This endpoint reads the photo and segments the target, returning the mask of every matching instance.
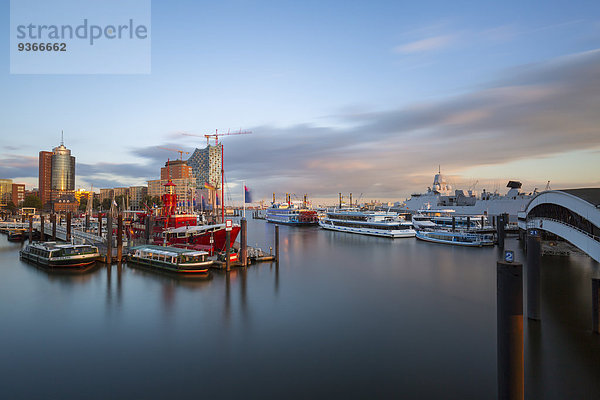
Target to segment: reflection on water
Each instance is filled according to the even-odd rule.
[[[5,236],[0,236],[0,339],[4,349],[0,362],[0,376],[6,398],[78,398],[140,397],[149,398],[229,398],[234,397],[299,398],[494,398],[496,394],[496,261],[502,253],[498,248],[471,249],[426,243],[410,239],[393,240],[321,230],[317,228],[280,227],[280,263],[265,263],[229,272],[213,271],[204,278],[188,279],[128,265],[97,266],[73,275],[42,269],[18,260],[20,245],[6,242]],[[590,277],[600,274],[597,264],[587,257],[544,257],[542,272],[542,322],[525,321],[526,394],[528,398],[600,398],[600,337],[591,333]],[[267,250],[274,244],[274,225],[249,219],[249,243]],[[516,240],[508,239],[507,247],[515,250],[518,261],[526,258]],[[61,371],[60,377],[47,371]]]

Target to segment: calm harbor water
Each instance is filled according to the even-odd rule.
[[[501,255],[498,248],[471,249],[432,244],[410,239],[389,240],[307,228],[280,227],[281,262],[260,264],[226,273],[212,273],[210,280],[182,280],[126,266],[101,266],[82,274],[61,274],[42,270],[18,260],[19,244],[7,243],[5,235],[0,235],[0,389],[3,399],[32,398],[331,398],[488,399],[496,398],[496,259]],[[591,276],[600,276],[600,266],[585,256],[542,258],[542,323],[525,322],[525,353],[526,397],[533,399],[600,398],[600,335],[591,334]],[[274,225],[249,219],[249,243],[267,249],[272,246]],[[526,262],[517,239],[507,239],[507,248],[515,250],[517,260]]]

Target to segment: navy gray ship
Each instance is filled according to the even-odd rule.
[[[537,189],[530,193],[521,192],[522,183],[518,181],[509,181],[507,185],[508,191],[503,195],[496,192],[487,192],[485,189],[479,194],[472,190],[453,190],[439,170],[434,177],[433,185],[424,193],[414,193],[405,203],[405,208],[411,212],[417,212],[421,210],[451,209],[460,215],[477,215],[496,216],[505,213],[509,214],[510,220],[516,221],[518,212],[525,210],[528,203],[537,193]]]

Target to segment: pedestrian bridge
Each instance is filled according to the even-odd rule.
[[[586,189],[575,189],[544,191],[532,199],[524,212],[519,213],[519,228],[525,230],[529,228],[540,229],[558,236],[566,240],[600,263],[600,188],[588,188]]]

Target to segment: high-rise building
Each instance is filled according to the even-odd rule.
[[[182,179],[189,178],[193,177],[192,167],[188,166],[187,162],[183,160],[172,160],[165,163],[165,167],[161,167],[161,180],[176,179]]]
[[[205,182],[218,189],[221,185],[221,168],[222,144],[214,146],[210,145],[203,149],[196,149],[187,161],[187,165],[191,167],[196,180],[196,185],[199,189],[204,188]]]
[[[11,200],[12,202],[12,187],[13,183],[12,179],[0,179],[0,206],[6,206]]]
[[[65,147],[61,141],[61,145],[53,149],[51,164],[51,198],[53,201],[58,199],[65,195],[74,195],[75,187],[75,157],[71,155],[71,151]]]
[[[39,151],[39,169],[38,184],[39,196],[42,203],[45,206],[49,204],[51,200],[51,190],[52,168],[52,152],[46,151]]]

